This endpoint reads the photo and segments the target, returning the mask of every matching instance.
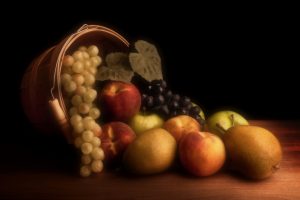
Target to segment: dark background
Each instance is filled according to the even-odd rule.
[[[200,105],[208,115],[216,110],[225,109],[232,109],[240,112],[250,119],[300,119],[300,111],[298,87],[300,81],[298,73],[299,61],[297,51],[299,45],[296,42],[297,30],[296,13],[283,8],[259,7],[249,10],[244,7],[237,9],[233,7],[224,9],[222,5],[208,8],[195,5],[185,4],[171,5],[165,8],[159,4],[151,3],[132,8],[126,4],[104,5],[102,1],[97,4],[83,4],[79,6],[75,4],[68,4],[64,6],[59,4],[37,4],[30,9],[14,10],[14,6],[10,7],[10,15],[2,16],[3,36],[4,49],[6,53],[5,65],[11,81],[7,82],[6,77],[2,79],[6,93],[10,96],[4,99],[3,109],[18,120],[9,118],[8,123],[23,130],[30,127],[20,104],[20,83],[25,70],[32,60],[46,49],[60,42],[66,35],[71,33],[85,23],[105,25],[117,31],[130,41],[141,39],[146,39],[156,44],[161,54],[166,78],[171,88],[180,94],[189,96]]]
[[[130,41],[138,39],[146,39],[156,44],[160,51],[163,62],[165,77],[173,90],[181,94],[189,96],[201,105],[207,115],[219,109],[231,109],[239,111],[250,119],[300,119],[299,76],[298,70],[299,64],[298,23],[295,12],[280,5],[274,8],[273,5],[256,5],[252,7],[235,5],[214,5],[208,8],[200,5],[193,5],[186,2],[173,3],[166,6],[151,1],[136,3],[136,7],[123,3],[115,2],[111,5],[106,5],[103,1],[93,2],[72,2],[64,5],[60,3],[36,2],[31,5],[27,2],[19,2],[6,8],[2,7],[7,12],[1,12],[1,71],[2,92],[1,101],[2,120],[0,145],[1,155],[0,166],[2,173],[37,169],[41,170],[69,172],[76,157],[72,149],[66,145],[64,139],[58,136],[51,137],[42,135],[35,131],[24,114],[20,102],[20,85],[23,73],[32,60],[46,49],[58,43],[67,35],[71,33],[85,23],[105,25],[117,31]]]

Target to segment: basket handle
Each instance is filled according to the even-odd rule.
[[[107,30],[111,30],[107,28],[106,27],[97,25],[92,25],[84,24],[79,28],[77,30],[73,35],[75,34],[75,35],[85,30],[93,28],[102,29]]]
[[[84,24],[75,32],[78,33],[86,29],[88,29],[89,25],[88,24]]]
[[[63,111],[61,107],[57,98],[54,99],[49,101],[49,104],[50,110],[54,118],[59,126],[61,130],[70,145],[72,142],[72,138],[70,132],[70,124],[69,124],[64,112]]]

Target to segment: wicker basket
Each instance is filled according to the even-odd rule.
[[[68,122],[69,118],[62,93],[60,79],[62,64],[62,59],[65,54],[72,53],[81,45],[96,45],[99,47],[101,56],[114,51],[128,51],[129,43],[121,35],[110,29],[99,25],[84,25],[74,33],[68,36],[57,45],[48,49],[30,64],[23,77],[21,88],[21,98],[24,110],[29,119],[37,129],[44,133],[57,133],[61,130],[70,142],[70,127]]]

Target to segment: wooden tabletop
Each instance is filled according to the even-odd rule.
[[[39,140],[19,142],[18,143],[12,142],[1,146],[0,150],[3,155],[0,167],[0,199],[186,199],[252,199],[256,200],[261,199],[300,199],[300,121],[271,121],[257,120],[250,123],[264,127],[272,131],[279,139],[283,148],[283,159],[280,170],[269,179],[257,182],[244,179],[225,170],[207,178],[196,178],[188,175],[181,170],[177,169],[170,170],[164,173],[153,176],[139,177],[134,177],[119,171],[107,171],[95,176],[83,179],[77,176],[72,168],[75,161],[74,156],[69,147],[65,148],[65,143],[56,138],[40,136]]]

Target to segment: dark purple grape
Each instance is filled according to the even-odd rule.
[[[193,107],[192,103],[190,103],[185,106],[183,107],[190,113],[191,108]]]
[[[191,103],[191,99],[185,96],[186,97],[181,98],[180,102],[182,106],[186,106]]]
[[[179,106],[178,102],[173,100],[169,103],[170,108],[176,110]]]
[[[152,88],[153,94],[157,95],[158,94],[162,94],[164,90],[164,88],[163,88],[159,85],[154,85],[156,86],[152,86]]]
[[[150,108],[152,107],[154,103],[153,98],[153,96],[147,96],[147,98],[145,100],[146,105],[149,109]]]
[[[198,121],[202,118],[198,115],[196,115],[192,117]]]
[[[167,84],[165,80],[162,80],[161,83],[161,87],[165,89],[166,87],[167,89]]]
[[[165,98],[168,102],[172,97],[172,91],[171,90],[167,90],[169,91],[165,92]]]
[[[156,113],[160,113],[161,106],[155,106],[150,110]]]
[[[146,94],[142,94],[142,101],[146,101],[144,100],[146,99],[148,95]]]
[[[197,119],[199,116],[199,114],[189,114],[192,118]]]
[[[181,115],[189,115],[194,118],[199,122],[203,123],[204,121],[199,115],[201,108],[197,106],[193,106],[190,98],[185,96],[180,96],[179,94],[175,94],[170,90],[168,89],[166,81],[162,80],[154,80],[143,85],[144,91],[142,95],[142,104],[141,111],[150,111],[158,114],[162,116],[167,118],[176,116]]]
[[[198,115],[201,110],[200,109],[198,106],[194,106],[190,109],[190,113],[193,115]]]
[[[163,115],[168,116],[170,112],[168,106],[166,105],[164,105],[160,107],[160,109]]]
[[[146,112],[147,111],[147,107],[146,106],[142,106],[141,110],[143,111],[141,112]]]
[[[170,110],[170,117],[174,117],[178,115],[177,111],[176,110],[172,110],[171,112]]]
[[[178,94],[174,94],[172,97],[173,102],[174,101],[178,101],[179,103],[180,97]]]
[[[180,108],[178,111],[178,113],[184,115],[188,114],[188,111],[184,108]]]
[[[163,95],[159,95],[154,98],[154,103],[156,106],[160,106],[160,105],[164,104],[165,100],[164,96]]]
[[[147,92],[148,94],[151,93],[152,89],[152,85],[148,85],[147,88]]]

